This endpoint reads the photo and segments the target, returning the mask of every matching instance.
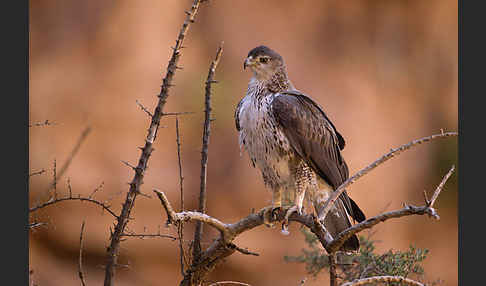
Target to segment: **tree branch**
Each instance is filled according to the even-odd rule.
[[[211,113],[211,86],[214,82],[214,74],[221,57],[223,49],[223,42],[221,42],[215,57],[210,66],[205,86],[205,117],[203,135],[201,157],[201,169],[199,203],[198,211],[201,213],[205,213],[206,209],[206,193],[207,171],[208,149],[210,133]],[[198,221],[195,228],[193,251],[193,263],[197,263],[201,250],[201,246],[200,244],[203,231],[203,224]]]
[[[47,191],[48,193],[51,189],[56,187],[57,181],[58,180],[63,176],[66,170],[67,170],[73,159],[79,150],[81,145],[86,138],[89,133],[90,133],[91,129],[90,127],[87,127],[82,133],[75,146],[71,152],[68,158],[64,164],[61,168],[58,174],[55,175],[53,181],[49,186],[49,187]]]
[[[201,252],[198,262],[192,264],[186,272],[180,285],[197,285],[203,280],[206,275],[214,269],[221,260],[237,251],[237,248],[232,245],[233,240],[240,234],[263,224],[263,214],[267,208],[263,208],[257,213],[252,212],[250,215],[232,224],[225,224],[216,219],[199,212],[186,212],[176,213],[173,209],[163,192],[154,190],[159,198],[168,216],[168,223],[177,223],[191,220],[209,224],[219,230],[221,234],[206,250]],[[288,221],[296,221],[308,227],[317,237],[324,249],[330,254],[335,253],[346,239],[353,234],[370,227],[380,222],[391,218],[414,214],[427,214],[435,218],[439,218],[432,204],[421,207],[409,205],[401,210],[385,213],[366,220],[342,232],[337,237],[333,239],[325,227],[314,214],[302,215],[293,212]],[[359,172],[341,185],[331,198],[337,198],[340,191],[387,160],[401,152],[405,151],[416,145],[441,137],[456,136],[457,132],[449,132],[422,138],[411,142],[391,151],[374,162],[370,165]],[[442,189],[447,179],[451,176],[454,165],[437,188],[433,196],[433,202],[435,200]],[[283,208],[276,211],[275,216],[270,219],[272,221],[282,221],[286,214],[286,209]],[[328,200],[328,204],[334,202]]]
[[[409,143],[403,145],[395,149],[391,149],[391,151],[378,159],[349,178],[334,191],[330,197],[326,202],[320,212],[318,216],[320,218],[325,218],[335,200],[344,192],[346,187],[347,187],[363,176],[365,175],[378,166],[390,159],[413,147],[423,143],[429,142],[435,139],[439,138],[443,138],[452,136],[456,136],[459,134],[456,132],[450,132],[444,133],[442,130],[441,134],[437,134],[415,140]]]
[[[399,210],[387,212],[365,220],[360,223],[354,225],[343,231],[335,237],[333,241],[327,245],[326,250],[330,253],[337,251],[344,243],[348,239],[353,235],[365,229],[368,229],[379,223],[392,218],[397,218],[410,215],[424,215],[426,214],[438,220],[440,218],[433,206],[437,198],[444,186],[446,182],[456,167],[452,166],[448,173],[444,177],[436,189],[433,195],[434,200],[429,201],[425,200],[425,205],[419,207],[411,205],[405,205],[405,207]]]
[[[34,212],[47,206],[66,201],[80,201],[92,203],[100,206],[114,217],[117,218],[119,217],[110,209],[110,206],[106,205],[103,203],[99,201],[89,198],[79,196],[77,197],[68,196],[70,197],[59,198],[55,199],[53,198],[46,202],[42,204],[36,206],[29,209],[29,212]]]
[[[79,252],[78,269],[78,274],[80,279],[83,286],[87,286],[86,285],[83,272],[82,261],[83,243],[83,234],[85,225],[85,221],[84,220],[81,227],[80,236],[80,248]]]
[[[410,279],[399,276],[376,276],[372,277],[366,278],[356,280],[339,285],[342,286],[348,286],[371,285],[375,284],[379,282],[394,283],[392,282],[399,283],[404,283],[408,285],[415,286],[423,286],[425,285],[421,283]]]
[[[160,93],[158,96],[159,100],[151,118],[151,121],[147,136],[145,140],[145,145],[142,150],[136,170],[120,214],[117,221],[107,252],[104,286],[114,286],[113,278],[115,273],[115,267],[117,264],[117,260],[121,235],[123,234],[133,207],[137,196],[140,192],[140,186],[143,182],[144,173],[147,167],[148,161],[153,150],[152,146],[155,140],[160,123],[166,101],[169,95],[168,91],[172,84],[173,79],[181,53],[180,51],[183,46],[183,42],[191,23],[193,23],[200,6],[201,0],[194,0],[192,5],[190,11],[186,11],[186,18],[179,33],[168,65],[166,74],[163,79]]]

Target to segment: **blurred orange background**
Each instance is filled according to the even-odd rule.
[[[250,74],[241,67],[250,48],[263,44],[277,50],[285,59],[290,77],[296,87],[316,99],[347,141],[343,154],[353,174],[393,148],[416,139],[444,131],[458,131],[458,3],[450,0],[410,1],[232,1],[212,0],[203,4],[186,38],[180,64],[184,69],[178,70],[165,108],[166,112],[190,111],[196,113],[180,117],[186,209],[196,209],[199,190],[201,138],[204,114],[204,84],[210,63],[220,42],[224,41],[224,52],[215,77],[220,83],[213,85],[213,118],[209,150],[207,213],[225,222],[233,222],[271,203],[271,193],[265,190],[259,171],[251,167],[246,154],[240,155],[233,115],[237,103],[244,96]],[[31,124],[48,120],[57,124],[30,128],[30,172],[46,169],[45,173],[30,178],[30,207],[48,199],[47,188],[52,179],[54,159],[59,169],[68,158],[82,131],[89,126],[93,129],[57,186],[58,196],[67,194],[68,177],[74,193],[89,196],[101,183],[103,188],[94,195],[97,200],[108,200],[118,214],[134,174],[121,160],[137,165],[150,120],[137,104],[136,100],[153,111],[173,45],[192,1],[115,1],[31,0],[30,5],[30,36],[29,107]],[[430,196],[453,163],[456,169],[436,204],[441,220],[420,216],[390,220],[374,227],[377,252],[382,253],[389,249],[406,251],[410,244],[431,250],[424,264],[427,281],[443,280],[443,285],[458,285],[457,173],[457,138],[448,138],[419,146],[385,163],[352,185],[347,191],[369,217],[403,207],[402,203],[423,204],[423,189]],[[78,285],[77,266],[81,223],[86,220],[83,260],[88,285],[102,284],[104,275],[103,266],[114,218],[91,203],[65,202],[31,213],[31,221],[48,222],[29,232],[29,268],[37,285]],[[253,285],[297,285],[306,276],[306,285],[328,285],[327,272],[310,278],[303,264],[284,262],[283,255],[298,255],[306,245],[297,225],[290,225],[290,236],[281,235],[278,228],[258,227],[238,237],[237,244],[261,255],[257,257],[234,253],[207,278],[211,281],[239,281]],[[119,263],[130,266],[116,270],[116,285],[176,285],[181,280],[178,243],[167,239],[145,239],[129,238],[121,244]],[[180,207],[175,118],[164,116],[141,190],[149,195],[155,187],[165,192],[176,209]],[[175,230],[164,226],[166,218],[158,199],[138,196],[128,229],[135,232],[175,234]],[[206,226],[203,247],[208,245],[217,234]],[[185,237],[192,240],[192,225],[187,224]]]

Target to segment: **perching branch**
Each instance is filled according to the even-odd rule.
[[[183,46],[183,42],[191,23],[193,23],[200,6],[201,0],[194,0],[192,5],[190,11],[186,11],[186,18],[179,33],[168,65],[166,74],[163,79],[160,93],[158,96],[159,100],[151,118],[150,126],[145,141],[145,146],[141,148],[142,152],[139,159],[137,167],[124,203],[113,233],[107,253],[107,258],[105,272],[105,277],[104,286],[114,286],[113,278],[115,273],[115,268],[117,261],[120,244],[120,239],[128,222],[129,217],[137,196],[140,192],[140,186],[143,182],[144,173],[147,167],[148,161],[153,150],[153,144],[155,140],[160,123],[161,118],[164,114],[163,109],[169,94],[169,89],[172,85],[172,83]]]
[[[207,171],[208,149],[210,133],[211,113],[211,85],[216,82],[214,79],[214,74],[221,57],[223,48],[223,42],[221,42],[215,57],[210,66],[205,86],[205,117],[203,135],[201,157],[201,164],[200,187],[199,202],[198,211],[201,213],[205,213],[206,209],[206,193]],[[197,263],[201,250],[201,246],[200,244],[203,231],[203,227],[202,223],[198,221],[196,224],[193,249],[193,259],[194,263]]]
[[[233,243],[234,239],[240,234],[250,230],[263,224],[263,217],[266,207],[256,213],[252,212],[251,214],[235,223],[227,224],[200,212],[184,212],[176,213],[170,204],[164,193],[154,190],[161,202],[168,216],[168,223],[173,223],[177,225],[183,221],[196,221],[207,224],[219,230],[220,236],[205,250],[201,252],[198,262],[192,264],[190,268],[185,272],[184,278],[179,285],[198,285],[208,273],[212,271],[224,258],[229,256],[238,250]],[[433,199],[429,203],[422,207],[417,207],[409,205],[401,210],[385,213],[366,220],[342,232],[335,238],[331,237],[329,233],[313,214],[301,215],[294,213],[289,217],[289,221],[296,221],[308,227],[316,236],[323,247],[332,257],[340,247],[344,241],[352,235],[364,229],[369,228],[378,223],[394,217],[417,214],[421,215],[426,214],[435,218],[439,218],[431,202],[436,200],[444,185],[447,180],[451,175],[454,169],[454,165],[439,185],[433,195]],[[347,186],[360,178],[385,161],[401,152],[409,149],[413,146],[429,141],[436,138],[450,136],[457,136],[455,132],[434,135],[413,141],[394,150],[377,160],[367,167],[360,171],[343,184],[338,190],[342,190]],[[270,218],[271,221],[281,221],[285,218],[286,212],[286,208],[282,208],[275,212],[275,217]],[[331,285],[336,285],[337,281],[337,274],[334,272],[334,278]]]

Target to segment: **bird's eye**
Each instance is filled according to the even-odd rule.
[[[266,57],[262,57],[258,60],[262,63],[267,63],[269,59]]]

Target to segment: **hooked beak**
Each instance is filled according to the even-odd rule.
[[[254,64],[253,57],[251,56],[247,58],[246,58],[243,65],[243,68],[246,69],[246,67],[250,66]]]

